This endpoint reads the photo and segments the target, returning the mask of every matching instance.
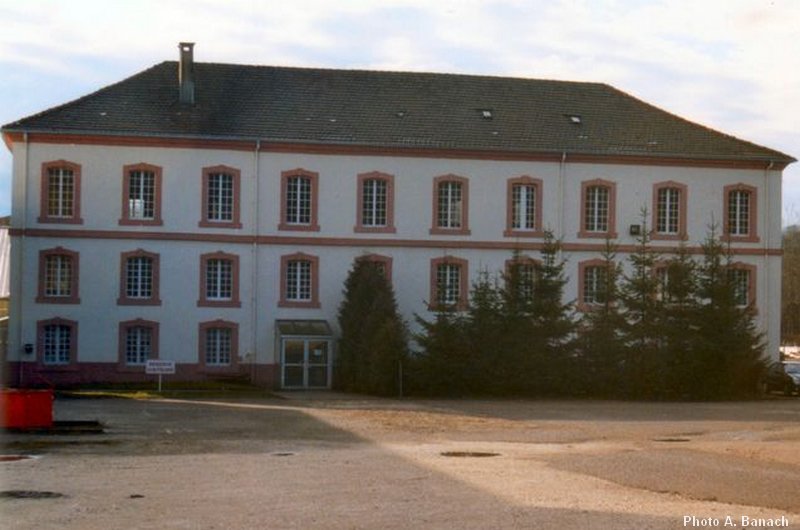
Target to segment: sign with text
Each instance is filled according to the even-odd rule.
[[[159,375],[164,375],[175,374],[176,370],[175,361],[169,360],[147,360],[145,368],[146,374]]]

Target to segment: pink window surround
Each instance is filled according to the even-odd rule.
[[[528,265],[536,267],[541,265],[541,261],[527,256],[520,256],[517,258],[507,259],[505,262],[505,266],[504,271],[506,275],[510,274],[512,266],[517,265],[523,266]]]
[[[281,215],[280,222],[278,226],[278,230],[297,231],[320,231],[318,219],[319,181],[319,174],[300,168],[281,172]],[[289,180],[294,177],[304,177],[309,179],[311,191],[310,195],[310,222],[306,224],[294,223],[290,223],[288,219],[287,201]]]
[[[652,240],[684,240],[688,239],[687,222],[688,186],[679,182],[671,181],[655,183],[653,187],[652,203],[651,232],[650,236]],[[658,232],[659,196],[659,191],[663,189],[676,189],[679,193],[679,197],[678,230],[677,234]]]
[[[433,182],[432,207],[432,225],[429,233],[432,235],[470,235],[469,222],[469,179],[451,174],[434,177]],[[439,207],[439,185],[446,182],[453,182],[461,184],[461,210],[460,227],[454,228],[442,227],[438,226],[438,222],[440,214]]]
[[[529,176],[522,176],[514,178],[508,179],[507,184],[506,207],[506,227],[503,235],[506,237],[515,237],[538,238],[544,237],[544,232],[542,226],[543,185],[541,179],[533,178]],[[515,186],[531,186],[535,189],[534,208],[534,229],[529,229],[513,228],[513,214],[514,210],[513,197],[513,190]]]
[[[57,317],[50,319],[37,321],[37,343],[36,347],[37,363],[41,369],[55,371],[74,371],[78,369],[78,362],[77,358],[78,346],[78,322]],[[70,328],[69,362],[57,364],[45,363],[45,328],[49,326],[66,326]]]
[[[396,233],[396,229],[394,225],[394,175],[374,171],[357,175],[357,209],[356,224],[353,230],[358,233]],[[385,208],[386,222],[385,226],[377,226],[365,225],[363,217],[364,199],[364,185],[367,180],[377,180],[385,182],[386,186],[386,203]]]
[[[321,306],[319,299],[319,258],[314,256],[303,253],[294,253],[296,254],[286,255],[281,257],[280,277],[280,299],[278,303],[278,307],[293,308],[320,308]],[[294,261],[301,262],[308,262],[310,265],[310,299],[306,300],[297,300],[288,298],[288,285],[287,276],[289,267],[289,263]]]
[[[723,191],[724,201],[723,224],[723,233],[721,239],[724,241],[750,243],[756,243],[760,241],[757,228],[758,212],[758,191],[756,187],[740,183],[732,185],[725,186]],[[729,217],[730,199],[730,194],[735,191],[744,191],[749,193],[748,228],[748,234],[744,235],[735,235],[730,233],[731,230]]]
[[[580,230],[577,235],[580,238],[592,238],[613,239],[617,237],[616,226],[616,183],[601,179],[594,179],[596,180],[585,181],[581,183],[580,226]],[[608,211],[607,226],[608,230],[604,231],[590,231],[586,230],[587,221],[586,216],[587,195],[589,187],[604,187],[608,189]]]
[[[81,217],[81,165],[64,160],[58,160],[43,163],[41,171],[40,204],[40,212],[37,222],[42,223],[77,224],[83,224],[83,220]],[[51,170],[64,169],[71,171],[73,177],[72,192],[72,202],[71,215],[65,216],[58,216],[51,214],[49,209],[50,187],[49,171]]]
[[[159,359],[159,322],[136,318],[138,319],[121,322],[119,323],[118,340],[118,353],[117,370],[124,372],[143,372],[146,365],[136,365],[128,364],[126,357],[127,335],[129,329],[138,327],[151,329],[151,349],[149,359]]]
[[[118,305],[153,306],[157,306],[161,305],[160,294],[160,255],[155,253],[148,252],[141,249],[122,253],[120,259],[120,275]],[[139,258],[139,257],[151,259],[151,297],[145,298],[129,297],[127,290],[128,268],[128,260],[131,258]]]
[[[391,284],[392,280],[392,264],[393,260],[392,257],[375,254],[365,254],[367,255],[358,256],[355,261],[366,261],[383,265],[384,271],[387,279]]]
[[[430,263],[430,289],[429,293],[430,299],[428,305],[429,309],[433,311],[438,310],[445,310],[452,309],[458,311],[462,311],[467,310],[469,294],[469,266],[467,260],[450,256],[444,256],[444,257],[432,259]],[[439,265],[456,265],[459,269],[459,289],[458,302],[454,305],[447,305],[443,306],[439,304],[438,282],[437,274]]]
[[[594,303],[588,303],[584,301],[585,278],[585,272],[587,268],[595,267],[606,268],[609,264],[604,260],[599,258],[580,262],[578,265],[578,292],[576,308],[578,311],[585,312],[594,310],[600,306],[600,304]]]
[[[748,273],[748,289],[747,293],[748,301],[748,306],[757,309],[757,290],[756,285],[757,269],[757,265],[748,264],[741,262],[735,262],[730,264],[729,269],[740,270],[746,270]]]
[[[241,220],[241,171],[235,168],[223,165],[208,167],[202,169],[202,217],[198,224],[199,227],[212,228],[226,228],[237,229],[242,228]],[[232,176],[232,220],[214,220],[210,219],[209,204],[209,190],[210,176],[217,174],[224,174]]]
[[[161,217],[162,205],[162,167],[144,163],[128,165],[123,167],[122,195],[121,217],[118,224],[126,226],[160,226],[164,224]],[[152,172],[154,175],[153,219],[140,219],[130,217],[130,174],[135,171]]]
[[[198,362],[200,371],[207,373],[229,373],[238,371],[239,343],[239,336],[238,338],[239,327],[237,323],[220,319],[216,319],[218,320],[202,322],[198,325]],[[210,329],[229,329],[231,334],[231,340],[230,363],[226,365],[209,365],[206,360],[207,356],[207,331]]]
[[[201,255],[200,260],[199,297],[197,303],[197,307],[238,308],[242,306],[239,297],[239,256],[219,251],[218,252],[205,254]],[[230,299],[211,299],[207,297],[207,284],[208,262],[211,260],[217,260],[230,262],[231,268],[231,295]]]
[[[38,289],[36,303],[59,304],[80,304],[79,291],[79,253],[74,251],[68,250],[61,247],[51,249],[41,250],[39,254]],[[65,296],[48,295],[46,289],[47,285],[46,270],[48,257],[54,257],[57,256],[62,256],[66,258],[70,264],[70,274],[69,281],[70,291],[69,295]]]

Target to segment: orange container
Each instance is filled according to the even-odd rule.
[[[53,390],[45,390],[1,389],[0,394],[0,409],[2,413],[3,427],[17,429],[49,428],[53,426]]]

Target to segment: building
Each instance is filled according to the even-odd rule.
[[[583,310],[595,302],[599,253],[608,237],[617,240],[622,257],[633,249],[642,206],[650,210],[654,244],[668,251],[683,241],[696,252],[712,220],[721,221],[740,273],[742,304],[754,303],[774,356],[779,344],[781,251],[781,172],[794,158],[684,120],[604,84],[439,74],[335,70],[194,63],[192,43],[180,43],[180,62],[165,62],[77,100],[2,127],[3,137],[13,156],[12,263],[9,374],[20,374],[24,384],[143,380],[145,358],[175,359],[178,379],[246,377],[261,384],[291,388],[324,387],[330,385],[337,313],[344,281],[354,258],[381,261],[394,285],[404,315],[426,314],[431,304],[461,305],[478,270],[502,270],[515,249],[535,260],[546,228],[562,239],[570,280],[566,292]]]

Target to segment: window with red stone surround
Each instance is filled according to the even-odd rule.
[[[541,179],[537,179],[527,176],[516,177],[507,180],[506,217],[506,228],[503,236],[510,237],[544,237],[544,232],[542,226],[542,206],[543,202],[542,191],[543,187]]]
[[[301,253],[281,256],[281,272],[280,289],[281,295],[278,305],[282,307],[307,308],[320,308],[319,293],[319,257]]]
[[[241,172],[236,168],[220,165],[216,166],[203,168],[202,183],[202,216],[198,225],[202,227],[221,228],[242,228],[240,219],[241,211]]]
[[[741,307],[751,306],[755,307],[756,301],[756,282],[757,266],[740,262],[736,262],[731,264],[728,268],[729,281],[733,284],[734,293],[737,305]]]
[[[239,256],[218,251],[214,253],[203,254],[200,258],[200,268],[199,299],[197,303],[198,307],[229,307],[234,308],[241,307],[239,296]]]
[[[517,257],[505,261],[505,277],[504,279],[507,283],[514,267],[517,267],[516,273],[520,275],[519,282],[522,291],[522,296],[527,299],[532,299],[534,292],[534,287],[537,277],[537,268],[541,265],[541,261],[525,256],[521,255]]]
[[[37,363],[49,369],[62,370],[77,370],[78,334],[78,322],[61,318],[54,318],[46,320],[37,321]]]
[[[79,304],[79,253],[60,247],[42,250],[39,253],[39,266],[37,303],[62,304]]]
[[[434,310],[452,310],[461,311],[466,310],[468,304],[469,284],[469,273],[467,260],[449,256],[432,259],[430,267],[430,292],[429,309]]]
[[[429,234],[436,235],[467,235],[471,233],[469,227],[469,179],[450,174],[436,177],[433,180],[432,213],[432,226]]]
[[[163,224],[161,216],[162,206],[162,167],[141,163],[137,164],[124,166],[123,170],[122,205],[122,215],[119,221],[119,225],[146,226],[150,225],[159,226]]]
[[[758,210],[758,199],[756,187],[740,183],[724,187],[724,202],[725,210],[723,214],[723,229],[722,240],[734,242],[746,242],[754,243],[760,241],[757,228]]]
[[[281,175],[281,221],[278,226],[278,230],[309,231],[319,231],[320,227],[318,222],[319,178],[318,173],[298,168],[290,171],[283,171]]]
[[[653,184],[651,240],[687,240],[687,217],[688,187],[684,184],[672,181]]]
[[[617,237],[616,226],[616,183],[600,179],[581,182],[581,223],[578,238],[606,238],[613,239]]]
[[[40,212],[37,221],[41,223],[82,224],[81,211],[81,166],[75,163],[63,160],[43,162],[41,172],[40,203]]]
[[[213,321],[199,323],[198,342],[198,360],[201,371],[208,372],[236,372],[238,367],[238,359],[239,341],[238,336],[239,328],[238,323],[218,319]]]
[[[143,371],[147,360],[159,358],[159,322],[140,319],[119,322],[118,345],[118,368],[123,371]]]
[[[387,279],[390,284],[392,281],[392,264],[393,260],[392,257],[375,254],[365,254],[356,258],[356,261],[367,261],[377,266]]]
[[[161,306],[160,293],[160,258],[159,254],[148,252],[141,249],[122,253],[120,260],[120,273],[118,305]]]
[[[394,175],[378,172],[358,174],[357,199],[357,220],[353,231],[368,233],[395,233],[394,220]]]

